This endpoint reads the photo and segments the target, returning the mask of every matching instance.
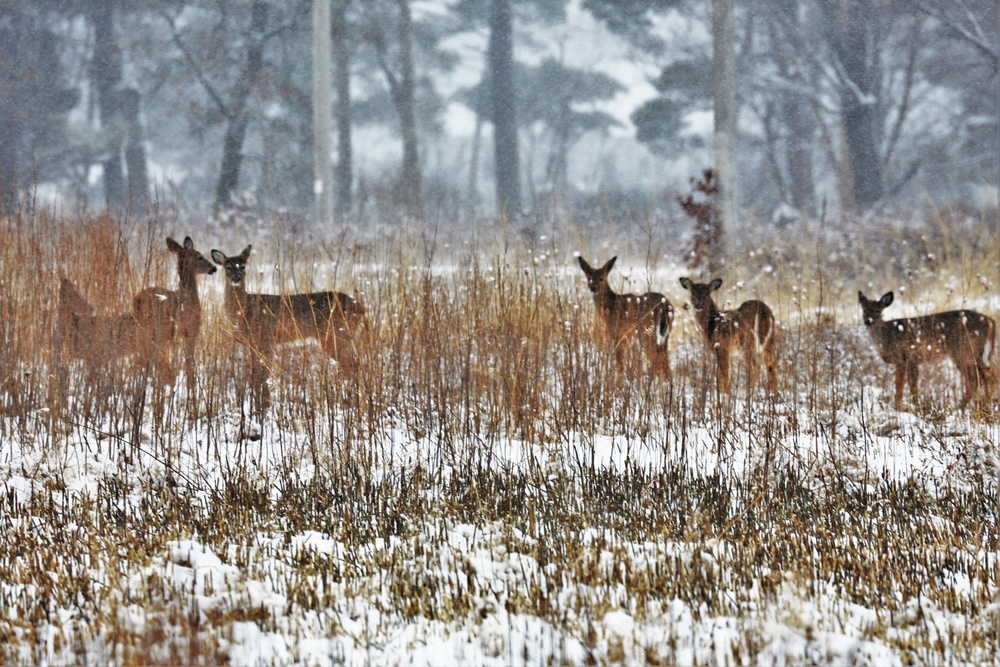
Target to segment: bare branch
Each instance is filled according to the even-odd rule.
[[[992,62],[994,74],[995,75],[1000,67],[1000,55],[985,36],[979,22],[962,0],[948,0],[952,3],[959,3],[963,7],[967,25],[963,25],[960,19],[954,17],[943,11],[924,2],[918,2],[914,5],[921,11],[938,21],[944,26],[955,33],[958,37],[966,41]]]
[[[181,38],[174,19],[165,9],[160,9],[159,14],[169,25],[171,32],[172,40],[179,50],[210,98],[216,105],[220,113],[230,121],[234,119],[233,115],[222,97],[209,80],[207,76]]]

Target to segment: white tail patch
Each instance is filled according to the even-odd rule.
[[[661,316],[659,324],[657,328],[656,339],[657,346],[662,346],[666,343],[669,333],[669,325],[665,316]]]

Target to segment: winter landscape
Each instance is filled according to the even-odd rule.
[[[896,289],[894,316],[915,316],[957,305],[996,315],[996,235],[976,219],[943,219],[935,229],[902,224],[848,234],[818,233],[809,244],[786,244],[779,234],[734,253],[719,306],[759,297],[771,305],[777,322],[779,392],[748,388],[745,364],[737,361],[730,395],[715,392],[715,373],[677,280],[685,270],[662,258],[670,239],[618,250],[622,256],[609,281],[617,291],[662,290],[678,309],[670,344],[672,382],[654,377],[642,355],[627,355],[619,367],[606,343],[567,228],[529,243],[520,238],[299,246],[262,243],[248,263],[250,291],[305,291],[315,285],[336,285],[365,303],[375,336],[350,378],[312,342],[283,347],[270,360],[271,407],[262,415],[254,408],[247,359],[223,307],[224,278],[199,276],[203,316],[192,394],[181,370],[173,386],[160,387],[128,356],[92,364],[59,356],[53,337],[57,285],[47,274],[58,265],[110,314],[128,309],[133,282],[169,284],[173,258],[159,238],[106,219],[8,221],[0,247],[4,288],[2,460],[4,547],[0,561],[4,662],[18,664],[848,664],[995,664],[1000,605],[997,507],[1000,431],[996,397],[958,409],[962,383],[948,360],[922,367],[921,396],[893,409],[891,368],[880,361],[862,325],[855,292]]]
[[[0,3],[0,665],[457,665],[1000,665],[1000,392],[994,322],[1000,318],[998,7],[995,0],[364,0],[50,0]]]

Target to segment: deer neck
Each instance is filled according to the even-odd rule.
[[[606,282],[601,288],[594,292],[593,297],[597,308],[613,314],[617,306],[619,295],[612,291],[609,285]]]
[[[719,322],[723,319],[723,314],[717,307],[713,299],[708,298],[703,309],[695,312],[696,320],[705,334],[711,339],[717,330]]]
[[[225,305],[231,314],[238,317],[242,317],[245,313],[247,294],[245,286],[242,282],[236,287],[227,278],[224,299],[225,297]]]
[[[893,337],[893,323],[885,320],[880,318],[867,327],[869,335],[877,347],[884,357],[890,349]]]
[[[196,279],[194,271],[188,267],[179,264],[178,268],[179,286],[178,292],[183,303],[196,309],[200,309],[200,303],[198,295]]]

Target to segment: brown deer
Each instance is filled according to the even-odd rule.
[[[194,388],[194,348],[201,324],[201,310],[196,281],[197,274],[214,274],[217,268],[195,248],[191,238],[186,236],[182,245],[168,237],[166,241],[167,248],[176,255],[179,286],[177,291],[158,286],[150,287],[138,292],[133,300],[133,313],[143,333],[160,355],[165,355],[169,343],[177,339],[183,340],[185,355],[185,372],[188,392]]]
[[[670,379],[670,367],[668,347],[668,339],[673,324],[674,310],[669,301],[660,293],[650,292],[640,295],[614,293],[606,279],[618,257],[614,257],[597,270],[581,257],[578,257],[579,263],[587,278],[589,289],[592,293],[597,310],[604,322],[608,338],[615,352],[618,363],[622,361],[624,349],[631,339],[638,340],[647,356],[655,374],[665,379]]]
[[[970,310],[957,310],[917,317],[884,321],[882,317],[883,310],[893,303],[894,297],[892,292],[885,293],[879,300],[869,300],[859,290],[858,297],[863,313],[863,321],[882,359],[895,367],[895,405],[898,409],[902,399],[904,376],[909,386],[911,397],[917,401],[919,365],[945,357],[952,358],[964,380],[964,390],[960,408],[964,408],[981,386],[987,402],[991,399],[997,374],[991,358],[996,348],[996,323],[992,318]]]
[[[114,359],[137,354],[143,364],[147,365],[153,360],[155,348],[152,340],[143,334],[133,314],[106,316],[96,316],[92,307],[68,279],[63,278],[60,284],[57,317],[57,349],[68,354],[70,358],[82,359],[91,369],[99,369]],[[164,377],[172,379],[171,368],[159,367]]]
[[[694,283],[687,277],[679,279],[682,286],[691,293],[691,301],[697,322],[702,331],[708,351],[715,356],[717,364],[717,388],[720,393],[728,393],[731,385],[730,371],[732,351],[734,347],[740,350],[748,366],[751,388],[756,384],[760,362],[764,365],[767,376],[767,390],[773,394],[777,391],[776,359],[774,329],[776,324],[771,310],[764,302],[757,300],[746,301],[734,310],[719,310],[710,294],[721,287],[723,279],[717,278],[708,283]]]
[[[244,283],[247,260],[252,249],[249,244],[239,255],[229,257],[217,250],[210,251],[213,261],[224,267],[228,284],[225,291],[225,307],[239,332],[240,342],[249,348],[252,362],[252,383],[260,405],[265,408],[269,402],[266,387],[267,371],[266,364],[275,346],[314,337],[327,355],[338,362],[342,369],[350,373],[356,371],[358,347],[361,343],[359,335],[368,325],[364,307],[350,295],[330,291],[288,295],[248,294]]]

